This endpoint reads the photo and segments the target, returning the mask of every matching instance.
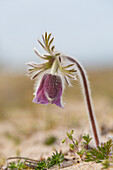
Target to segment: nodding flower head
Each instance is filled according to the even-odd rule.
[[[61,100],[63,88],[64,80],[70,86],[69,79],[76,79],[75,74],[77,70],[76,70],[73,68],[74,64],[70,64],[66,66],[65,67],[62,58],[63,56],[59,53],[55,51],[55,46],[51,46],[52,43],[55,37],[51,38],[51,32],[48,36],[47,33],[47,31],[44,36],[42,34],[43,43],[45,44],[42,44],[38,39],[38,41],[43,48],[43,49],[48,53],[43,55],[43,56],[38,53],[36,49],[34,49],[34,52],[42,59],[48,61],[42,64],[32,63],[30,63],[26,64],[32,68],[29,68],[28,71],[28,75],[32,75],[31,79],[39,78],[39,74],[40,76],[41,81],[38,86],[35,93],[35,97],[33,100],[33,102],[39,104],[39,103],[44,104],[49,104],[47,103],[55,104],[60,107],[63,107],[62,104]],[[69,69],[70,68],[72,69]]]
[[[60,77],[61,76],[49,74],[45,74],[42,78],[41,82],[39,86],[34,99],[33,102],[39,104],[39,103],[44,104],[53,103],[51,104],[56,104],[58,106],[63,108],[61,101],[62,91],[62,81]]]

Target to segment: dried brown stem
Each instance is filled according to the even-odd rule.
[[[82,67],[77,61],[70,57],[66,56],[67,59],[72,62],[75,63],[80,73],[83,85],[83,88],[84,92],[87,105],[89,116],[93,132],[93,133],[95,140],[96,146],[98,146],[100,144],[98,134],[95,120],[94,115],[93,108],[91,100],[90,91],[88,84],[88,82],[84,69]]]

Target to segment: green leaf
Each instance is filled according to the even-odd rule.
[[[62,143],[65,143],[66,139],[64,139],[63,138]]]
[[[96,148],[91,148],[91,150],[86,153],[85,161],[89,162],[90,161],[94,161],[98,163],[102,162],[102,160],[109,159],[109,156],[108,155],[110,154],[112,146],[113,146],[112,140],[110,140],[105,143],[101,143],[101,146],[99,146]]]
[[[73,150],[74,150],[74,144],[69,144],[70,149]]]
[[[71,136],[71,132],[70,135],[67,131],[67,136],[71,141],[73,139],[72,134]]]
[[[73,129],[70,134],[73,135],[74,131]]]
[[[82,157],[84,153],[86,150],[87,149],[80,149],[82,150],[76,153],[81,157]]]
[[[78,141],[76,139],[75,143],[78,147]]]

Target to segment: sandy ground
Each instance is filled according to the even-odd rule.
[[[32,102],[33,83],[28,79],[22,76],[12,76],[2,75],[0,79],[0,129],[0,164],[3,159],[4,163],[8,157],[17,156],[22,156],[38,160],[42,157],[45,158],[52,155],[55,150],[59,151],[62,150],[63,154],[69,150],[69,143],[61,144],[62,139],[66,138],[66,132],[70,132],[74,128],[74,135],[76,139],[79,139],[80,135],[84,135],[84,133],[92,135],[91,132],[87,113],[80,87],[78,82],[75,81],[74,88],[68,88],[64,91],[63,100],[65,102],[64,109],[60,109],[54,105],[48,105],[46,106],[33,104]],[[113,81],[113,71],[108,72],[95,73],[88,76],[91,78],[91,84],[93,100],[94,108],[100,136],[100,140],[103,142],[107,141],[109,138],[113,138]],[[91,170],[92,169],[98,170],[101,169],[101,164],[91,163],[81,162],[83,163],[76,163],[71,166],[63,168],[64,170],[78,169],[82,170],[87,169]],[[53,136],[57,139],[55,143],[49,146],[45,144],[46,138]],[[94,142],[91,143],[94,145]]]
[[[20,112],[23,110],[18,110],[15,116],[15,110],[11,117],[9,117],[0,123],[0,155],[1,159],[6,159],[9,157],[15,156],[17,155],[26,157],[38,160],[42,157],[45,158],[52,155],[52,154],[55,150],[60,151],[61,149],[63,153],[68,151],[69,149],[68,144],[70,143],[62,144],[61,145],[62,138],[63,140],[66,136],[66,132],[70,132],[73,128],[75,132],[74,134],[76,139],[79,139],[80,135],[87,134],[87,133],[91,134],[90,128],[87,116],[86,111],[84,111],[85,107],[80,101],[76,101],[76,108],[74,102],[69,104],[65,105],[66,110],[62,110],[52,107],[50,113],[51,115],[51,112],[56,111],[57,113],[56,119],[60,122],[57,127],[55,122],[53,121],[50,125],[49,129],[44,129],[44,125],[47,118],[43,120],[43,117],[45,117],[45,113],[41,113],[44,114],[41,119],[36,118],[33,115],[24,113],[22,117],[20,117]],[[94,101],[96,116],[96,118],[98,121],[99,130],[101,135],[100,139],[103,142],[110,138],[113,138],[113,116],[111,113],[112,109],[111,106],[107,100],[106,101],[102,99],[100,101],[99,99]],[[60,168],[63,169],[67,170],[76,169],[94,169],[96,170],[101,169],[101,164],[92,163],[88,163],[82,162],[84,163],[77,163],[73,165],[66,168]],[[57,140],[53,145],[49,146],[45,145],[44,142],[49,136],[55,136]],[[42,128],[32,130],[33,122]],[[73,124],[73,119],[75,119],[75,121]],[[75,113],[80,113],[79,115]],[[55,115],[53,116],[55,120]],[[28,131],[27,135],[25,132],[27,132]],[[44,112],[46,106],[43,111]],[[94,141],[92,144],[94,145]]]

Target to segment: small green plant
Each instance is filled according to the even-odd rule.
[[[37,163],[38,162],[30,159],[27,159],[26,157],[25,161],[21,161],[21,159],[17,160],[17,162],[10,162],[8,168],[12,170],[16,168],[16,169],[20,170],[27,169],[31,168],[37,170],[46,170],[44,169],[49,168],[55,165],[58,165],[60,167],[61,162],[65,161],[64,160],[64,153],[63,155],[60,151],[58,154],[57,150],[55,153],[53,153],[52,157],[48,157],[46,161],[45,159],[41,161],[40,161]]]
[[[45,170],[46,167],[47,169],[47,164],[45,160],[41,161],[37,163],[39,165],[37,166],[36,167],[35,169],[38,170]]]
[[[69,134],[67,131],[66,135],[67,133],[67,137],[66,138],[62,140],[62,144],[63,142],[64,144],[67,139],[71,140],[71,143],[69,143],[69,147],[71,151],[79,150],[78,149],[78,142],[73,136],[74,130],[72,130]]]
[[[16,162],[18,163],[14,162],[10,162],[10,165],[7,167],[10,168],[12,170],[16,168],[16,169],[20,170],[25,169],[28,167],[25,165],[25,161],[23,162],[22,163],[20,159]]]
[[[84,139],[83,143],[85,148],[88,149],[90,141],[93,139],[89,137],[89,133],[88,135],[84,135],[82,138]]]
[[[55,136],[51,136],[47,138],[46,138],[44,142],[45,145],[51,145],[55,143],[57,139]]]
[[[89,133],[87,136],[86,134],[82,136],[81,140],[76,140],[73,135],[74,131],[72,130],[69,134],[67,131],[66,136],[67,134],[66,138],[62,140],[62,143],[66,143],[65,142],[68,138],[69,142],[69,152],[73,153],[73,155],[76,161],[79,157],[82,161],[88,162],[92,162],[101,163],[103,167],[103,169],[106,169],[110,167],[113,167],[113,155],[111,154],[112,152],[113,144],[113,140],[108,140],[107,142],[103,143],[100,144],[102,145],[95,147],[91,147],[90,144],[92,138],[90,138]],[[64,160],[64,154],[60,153],[62,152],[55,151],[57,152],[53,153],[51,157],[49,157],[45,160],[38,161],[21,157],[14,157],[13,159],[17,159],[19,161],[14,162],[10,162],[8,168],[11,169],[15,169],[15,168],[19,170],[25,169],[29,169],[42,170],[53,168],[54,165],[58,165],[60,168],[61,162],[65,161]],[[12,158],[9,158],[8,160],[12,159]],[[24,161],[22,161],[20,160],[24,159]]]
[[[62,140],[62,143],[64,143],[68,137],[69,141],[70,139],[72,143],[69,143],[69,150],[74,151],[74,156],[76,152],[76,154],[81,158],[81,161],[90,162],[92,161],[98,163],[102,163],[103,167],[103,169],[108,169],[106,168],[111,167],[111,164],[113,164],[113,156],[110,155],[112,151],[113,145],[113,141],[111,140],[106,141],[108,142],[103,143],[102,142],[100,146],[97,146],[97,148],[93,147],[89,147],[91,146],[89,145],[92,139],[91,137],[90,139],[89,133],[87,136],[86,134],[82,136],[82,139],[84,139],[80,141],[83,141],[79,143],[75,138],[74,140],[73,133],[74,132],[72,129],[71,133],[67,133],[66,132],[67,136],[66,138]]]
[[[90,150],[87,151],[85,159],[86,162],[92,161],[96,161],[94,162],[99,163],[103,161],[104,160],[105,160],[109,159],[109,155],[112,149],[113,143],[113,141],[111,140],[110,140],[105,143],[101,143],[101,146],[97,146],[97,148],[95,148],[91,147]]]
[[[55,154],[54,152],[51,158],[49,157],[47,160],[47,168],[49,168],[53,166],[53,165],[57,165],[60,166],[60,163],[63,162],[64,158],[64,154],[60,153],[62,152],[58,153],[57,150]]]
[[[77,152],[77,153],[80,157],[82,161],[83,160],[85,159],[82,157],[84,157],[86,153],[89,148],[89,144],[92,139],[92,138],[89,137],[89,133],[88,135],[84,134],[82,137],[83,141],[84,140],[81,144],[82,149]],[[83,144],[83,145],[82,146],[82,144]]]
[[[81,160],[83,160],[84,152],[85,154],[86,149],[82,148],[84,149],[82,149],[76,153],[80,156]]]

